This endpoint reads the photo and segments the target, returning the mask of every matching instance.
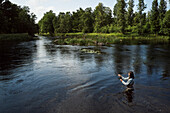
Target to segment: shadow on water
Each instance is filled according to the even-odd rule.
[[[18,43],[12,42],[8,43],[10,42],[4,42],[0,44],[0,81],[3,80],[9,80],[13,78],[14,77],[16,76],[8,76],[11,75],[14,71],[18,71],[14,69],[26,66],[33,61],[33,59],[34,55],[33,55],[36,50],[36,45],[34,41],[30,41],[32,42]],[[30,49],[31,48],[33,49]]]
[[[81,52],[82,48],[97,49],[93,46],[88,47],[80,46],[58,45],[53,44],[50,40],[40,36],[41,40],[14,44],[1,44],[0,49],[0,112],[5,113],[73,113],[122,113],[120,112],[129,113],[139,113],[144,112],[148,113],[152,112],[156,113],[162,112],[167,113],[170,109],[170,101],[169,103],[170,95],[170,88],[169,90],[170,82],[170,56],[169,45],[111,45],[111,47],[98,47],[102,54],[89,53]],[[123,86],[116,75],[120,73],[127,77],[127,73],[131,70],[135,72],[135,78],[134,91],[126,91],[126,87]]]

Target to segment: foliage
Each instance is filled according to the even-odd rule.
[[[75,32],[81,32],[83,29],[83,23],[84,25],[83,20],[81,17],[83,17],[84,11],[81,7],[78,11],[77,9],[77,12],[73,12],[71,19],[72,17],[72,31]]]
[[[129,8],[128,6],[127,19],[127,25],[133,26],[132,25],[134,15],[133,14],[134,0],[129,0],[128,4]]]
[[[38,24],[41,30],[40,32],[42,33],[46,33],[49,32],[50,34],[54,33],[53,19],[55,18],[55,15],[51,9],[50,11],[45,13],[43,17],[39,22]]]
[[[139,22],[137,26],[139,27],[137,27],[138,33],[139,34],[141,35],[143,32],[142,33],[143,29],[143,24],[144,26],[143,22],[144,18],[142,17],[144,17],[143,12],[146,7],[146,3],[145,5],[144,0],[139,0],[138,7],[139,13],[138,11],[139,17],[138,15],[139,21]]]
[[[120,28],[120,32],[123,33],[125,33],[125,25],[126,21],[125,18],[126,9],[125,11],[126,4],[124,0],[118,0],[118,4],[116,5],[118,5],[117,14],[117,23]]]
[[[163,30],[165,35],[169,35],[170,37],[170,10],[168,10],[165,15],[165,18],[163,20],[163,27],[164,25]]]
[[[159,28],[159,18],[158,14],[159,16],[158,7],[158,0],[154,0],[152,4],[151,17],[151,28],[152,32],[156,34],[157,32],[158,34]]]
[[[80,32],[84,34],[93,32],[96,33],[115,33],[120,32],[124,34],[126,34],[129,32],[137,33],[140,35],[144,35],[153,33],[161,35],[167,35],[168,29],[168,23],[165,27],[166,20],[168,17],[165,18],[166,9],[167,5],[165,1],[166,0],[161,0],[158,8],[158,0],[153,0],[152,9],[151,11],[145,12],[144,11],[146,7],[146,5],[143,0],[138,0],[138,3],[137,8],[138,12],[134,12],[134,0],[129,0],[126,4],[125,0],[117,0],[117,2],[114,7],[113,11],[108,7],[105,6],[101,3],[99,3],[93,11],[91,7],[86,8],[85,10],[81,8],[71,13],[72,12],[60,12],[57,16],[51,11],[45,13],[43,18],[39,21],[40,33],[55,35],[53,34],[60,35],[66,35],[67,33],[71,33],[75,34]],[[112,18],[112,12],[114,16]]]
[[[0,32],[1,34],[4,33],[28,33],[28,34],[33,36],[34,34],[38,32],[38,27],[35,23],[36,17],[36,15],[32,13],[30,13],[29,9],[30,11],[29,7],[23,6],[25,7],[21,7],[17,5],[12,3],[8,0],[1,0],[0,5],[0,26],[1,24],[0,28]]]
[[[94,32],[101,32],[101,28],[104,29],[102,27],[109,25],[111,22],[111,9],[108,7],[104,7],[102,3],[99,3],[98,6],[97,5],[94,12],[95,20],[94,18],[95,22],[94,27]]]
[[[81,18],[83,23],[83,27],[82,32],[87,33],[93,32],[93,24],[92,24],[94,21],[93,17],[92,10],[91,8],[86,8],[84,13]]]
[[[160,2],[159,9],[159,17],[160,29],[159,33],[162,34],[163,34],[163,20],[165,16],[167,6],[167,2],[165,0],[161,0]]]

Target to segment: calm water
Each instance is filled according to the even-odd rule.
[[[168,113],[170,110],[170,46],[166,45],[112,45],[112,47],[99,47],[103,54],[94,54],[84,53],[79,50],[87,47],[79,46],[63,46],[55,45],[50,41],[41,36],[41,40],[34,41],[15,44],[13,43],[1,43],[0,46],[0,113]],[[130,70],[135,71],[135,91],[128,93],[125,92],[126,87],[123,86],[115,74],[122,73],[125,77]],[[93,49],[94,47],[89,47]]]

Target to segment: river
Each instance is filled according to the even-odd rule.
[[[89,48],[93,49],[97,47],[92,46],[88,47],[82,46],[60,45],[56,45],[50,40],[45,37],[40,37],[40,40],[20,43],[1,43],[0,46],[0,113],[169,113],[170,109],[170,45],[111,45],[111,47],[102,46],[97,48],[103,53],[101,54],[89,53],[85,53],[80,50],[83,48]],[[129,93],[125,92],[126,87],[121,83],[116,75],[121,72],[125,77],[130,70],[134,71],[135,75],[134,91]]]

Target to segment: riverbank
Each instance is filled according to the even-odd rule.
[[[0,42],[7,41],[29,41],[39,39],[37,37],[33,37],[29,35],[27,34],[29,33],[19,33],[21,34],[17,33],[19,34],[0,34]]]
[[[129,33],[125,34],[119,33],[85,33],[87,34],[81,33],[58,33],[51,37],[53,40],[54,38],[54,43],[58,44],[59,45],[78,45],[85,46],[96,45],[101,46],[113,44],[169,44],[170,38],[169,36],[162,36],[151,34],[143,35],[139,35],[136,33]],[[49,34],[48,34],[44,34],[42,35],[49,36]]]

